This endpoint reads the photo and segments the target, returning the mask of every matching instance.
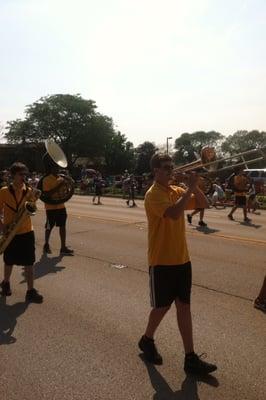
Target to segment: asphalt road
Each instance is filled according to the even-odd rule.
[[[266,327],[265,314],[253,308],[253,301],[259,291],[266,269],[265,247],[266,243],[266,212],[253,216],[251,224],[243,224],[241,212],[237,210],[235,223],[226,218],[227,210],[207,210],[205,219],[209,228],[199,229],[195,215],[192,226],[187,225],[187,234],[193,267],[193,285],[192,306],[196,352],[207,352],[207,359],[218,364],[218,371],[209,379],[201,380],[185,376],[183,369],[183,351],[180,337],[176,324],[174,308],[167,314],[158,331],[157,344],[164,358],[163,366],[155,367],[144,362],[136,345],[145,328],[149,307],[148,280],[146,254],[147,242],[146,238],[147,228],[142,202],[138,201],[138,208],[128,209],[122,199],[103,199],[104,206],[92,206],[91,198],[75,196],[68,204],[68,242],[75,251],[75,257],[60,257],[58,234],[55,230],[52,236],[52,254],[47,257],[42,256],[44,215],[42,203],[34,220],[37,242],[36,287],[46,298],[42,305],[32,304],[28,306],[24,303],[25,285],[22,268],[15,268],[12,278],[13,295],[6,299],[0,297],[0,400],[7,400],[92,400],[96,399],[133,400],[198,400],[260,400],[265,399]]]

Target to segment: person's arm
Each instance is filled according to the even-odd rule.
[[[165,211],[164,216],[172,219],[179,219],[183,214],[186,207],[190,201],[193,193],[191,189],[189,187],[183,194],[174,205],[170,207]]]
[[[3,192],[4,191],[0,190],[0,232],[3,232],[4,230],[4,226],[2,218],[3,216],[4,200],[3,196]]]
[[[196,203],[196,208],[205,208],[205,203],[202,198],[198,192],[202,193],[197,187],[198,180],[198,176],[194,173],[192,173],[189,178],[188,187],[188,188],[177,201],[174,205],[167,208],[164,214],[164,217],[167,217],[173,219],[178,219],[182,216],[184,211],[188,205],[191,200],[192,195],[193,193],[196,197],[195,192],[197,195],[198,199]],[[201,205],[202,206],[197,207],[197,203]]]

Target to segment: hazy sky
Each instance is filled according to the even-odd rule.
[[[266,0],[81,0],[0,0],[0,124],[4,125],[7,120],[23,117],[24,107],[44,95],[60,93],[81,94],[84,98],[96,100],[99,111],[113,118],[116,125],[135,145],[147,140],[164,143],[167,136],[177,137],[183,132],[192,132],[196,130],[217,130],[227,135],[241,129],[253,129],[266,130]]]

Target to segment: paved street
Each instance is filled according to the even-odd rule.
[[[142,202],[138,201],[138,208],[127,208],[123,199],[103,198],[103,206],[92,206],[90,197],[74,196],[68,203],[68,243],[75,251],[75,257],[60,257],[58,233],[53,231],[51,245],[53,253],[47,257],[42,255],[44,216],[43,205],[39,202],[39,212],[34,218],[37,243],[36,288],[46,297],[42,305],[24,303],[25,283],[22,268],[15,268],[12,280],[13,295],[6,299],[0,297],[0,400],[151,400],[261,400],[265,398],[266,330],[266,315],[253,308],[253,301],[260,289],[266,269],[266,211],[254,216],[251,224],[243,224],[241,210],[236,211],[234,223],[226,218],[227,210],[207,210],[205,219],[209,228],[201,229],[197,226],[198,216],[194,217],[192,226],[187,225],[187,235],[193,267],[192,309],[193,313],[195,345],[197,353],[206,352],[208,359],[218,364],[218,370],[211,378],[203,380],[186,377],[183,370],[183,350],[173,307],[158,330],[157,343],[165,363],[157,368],[144,362],[136,345],[145,328],[149,307],[148,279],[146,255],[147,245],[147,226]]]

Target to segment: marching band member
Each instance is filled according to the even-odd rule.
[[[33,266],[35,262],[35,240],[33,228],[30,216],[26,216],[19,226],[16,234],[5,250],[3,255],[4,261],[4,279],[1,284],[2,292],[3,296],[9,296],[12,294],[10,286],[10,281],[13,265],[21,265],[25,267],[25,273],[28,289],[26,293],[26,302],[42,303],[43,298],[34,287]],[[3,212],[3,223],[0,219],[0,228],[3,232],[14,219],[19,209],[23,206],[30,196],[32,189],[26,186],[24,182],[28,172],[27,168],[24,164],[17,162],[12,165],[10,169],[12,182],[8,187],[4,187],[0,189],[0,213]]]
[[[59,232],[61,244],[60,255],[73,255],[73,250],[69,249],[66,245],[66,225],[67,215],[66,208],[64,203],[56,204],[51,204],[45,203],[46,214],[45,235],[45,243],[43,247],[43,252],[49,254],[51,253],[49,242],[50,237],[52,230],[54,226],[59,227]],[[47,195],[51,192],[53,192],[58,185],[62,182],[63,178],[58,175],[59,171],[59,167],[51,160],[50,161],[48,157],[45,161],[45,165],[47,174],[42,181],[42,189]]]
[[[233,215],[237,208],[242,208],[243,210],[244,222],[249,222],[252,220],[251,219],[247,217],[247,198],[248,186],[250,182],[249,179],[244,171],[245,170],[241,170],[236,174],[234,174],[229,177],[229,185],[231,185],[235,193],[235,204],[228,215],[228,218],[233,221],[234,221]]]
[[[191,265],[186,242],[185,232],[184,209],[208,208],[208,201],[197,185],[198,177],[194,174],[190,175],[187,190],[169,184],[173,170],[173,165],[171,157],[165,154],[155,154],[151,160],[151,168],[155,178],[154,183],[145,195],[145,206],[148,222],[148,250],[151,304],[152,308],[144,335],[140,338],[139,347],[148,361],[155,364],[162,364],[162,358],[157,349],[154,342],[154,334],[163,318],[174,302],[175,304],[179,329],[182,337],[185,353],[184,370],[189,373],[207,374],[215,371],[218,367],[201,359],[194,351],[192,328],[192,322],[190,306],[190,297],[192,281],[191,272]]]

